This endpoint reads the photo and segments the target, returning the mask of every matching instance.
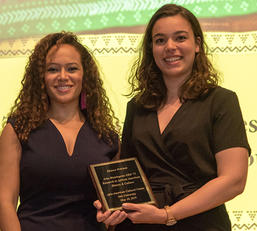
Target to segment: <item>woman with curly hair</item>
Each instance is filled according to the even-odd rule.
[[[118,121],[114,114],[102,85],[97,65],[92,55],[78,40],[74,34],[67,32],[61,32],[47,35],[39,41],[29,59],[22,82],[22,88],[9,115],[7,123],[2,132],[0,140],[0,227],[2,231],[16,230],[29,231],[33,230],[42,231],[88,230],[95,231],[101,230],[105,226],[96,222],[93,202],[97,198],[88,171],[88,165],[111,160],[115,157],[119,149],[119,128]],[[20,203],[16,214],[18,197],[20,195]]]
[[[180,6],[172,4],[167,4],[160,8],[152,17],[146,29],[139,58],[134,66],[130,80],[134,97],[127,105],[127,112],[123,130],[121,150],[121,158],[137,157],[145,172],[157,201],[158,205],[124,203],[122,207],[127,213],[128,219],[120,223],[125,217],[115,218],[120,212],[116,212],[116,214],[102,213],[99,201],[94,203],[98,210],[97,217],[98,221],[113,225],[121,223],[116,227],[116,231],[155,230],[210,231],[231,231],[231,224],[224,203],[243,192],[245,186],[247,174],[249,147],[245,131],[244,125],[236,93],[218,86],[218,76],[207,57],[203,33],[196,17],[188,10]]]

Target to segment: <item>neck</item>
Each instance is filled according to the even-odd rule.
[[[168,80],[168,82],[166,79],[165,83],[167,90],[167,103],[173,101],[177,100],[179,97],[179,90],[182,84],[181,81],[172,80]]]
[[[188,77],[189,76],[179,77],[167,77],[163,76],[164,82],[166,86],[167,90],[167,102],[177,101],[175,100],[179,99],[179,92],[180,88]]]
[[[49,110],[48,113],[48,118],[60,123],[67,123],[67,122],[76,120],[77,121],[83,121],[84,119],[84,117],[80,109],[79,110],[79,105],[68,105],[55,104],[51,105]]]

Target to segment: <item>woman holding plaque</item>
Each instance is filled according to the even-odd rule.
[[[248,156],[250,152],[243,121],[236,93],[218,86],[218,77],[207,56],[203,33],[196,17],[189,10],[171,3],[160,8],[152,17],[146,29],[139,58],[133,67],[130,81],[134,97],[128,104],[122,139],[121,158],[137,157],[142,166],[151,186],[157,201],[158,205],[124,203],[123,208],[127,213],[128,219],[116,226],[116,231],[154,230],[213,231],[231,231],[231,224],[224,203],[243,192],[247,178]],[[99,210],[101,206],[97,201],[94,205],[98,208],[97,219],[111,225],[115,225],[124,219],[114,218],[107,213],[103,213]]]
[[[2,132],[0,143],[0,230],[5,231],[18,230],[27,231],[86,231],[97,231],[105,229],[104,225],[97,222],[95,218],[95,209],[92,203],[96,200],[96,194],[88,170],[89,164],[104,162],[111,160],[118,152],[118,122],[114,115],[102,84],[96,63],[92,55],[78,40],[74,34],[66,32],[49,34],[39,41],[29,59],[22,82],[22,88],[9,115],[8,121]],[[16,214],[17,199],[20,195],[20,203]]]

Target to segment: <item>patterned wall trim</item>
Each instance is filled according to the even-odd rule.
[[[249,211],[235,210],[237,211],[228,211],[232,224],[232,230],[235,231],[240,231],[257,230],[257,210]]]
[[[81,42],[89,48],[96,56],[103,55],[103,56],[108,55],[110,56],[115,55],[132,55],[137,53],[138,49],[137,49],[142,39],[142,34],[104,34],[100,35],[79,35]],[[243,53],[257,53],[257,31],[253,31],[251,32],[236,33],[220,32],[205,32],[205,37],[211,53],[236,53],[234,54]],[[19,56],[29,56],[39,38],[25,38],[23,39],[0,41],[0,58]]]
[[[223,0],[137,0],[72,0],[0,0],[0,39],[5,39],[27,37],[41,35],[63,30],[76,32],[100,30],[108,28],[119,27],[128,27],[141,25],[145,25],[154,12],[160,7],[167,3],[174,3],[182,5],[190,10],[199,18],[214,18],[243,15],[251,14],[257,12],[257,0],[231,0],[227,1]]]

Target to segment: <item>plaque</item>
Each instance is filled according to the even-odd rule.
[[[128,158],[125,159],[97,164],[92,164],[89,168],[91,177],[97,192],[99,200],[100,200],[103,206],[103,210],[108,210],[113,211],[122,209],[122,203],[142,203],[153,204],[157,205],[156,201],[154,197],[148,181],[137,159],[135,158]]]

